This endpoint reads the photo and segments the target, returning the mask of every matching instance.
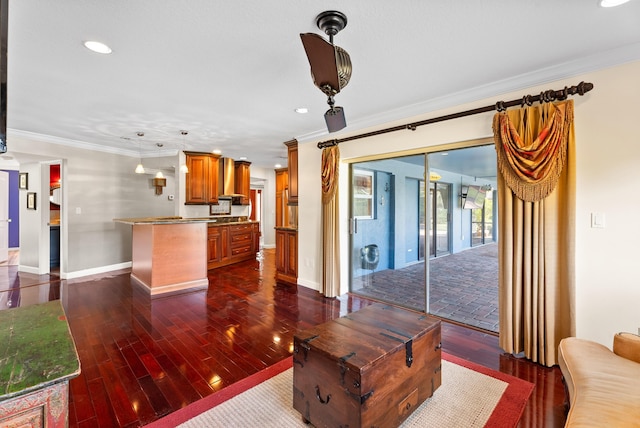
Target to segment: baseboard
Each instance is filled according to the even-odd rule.
[[[316,282],[312,281],[305,280],[298,277],[297,282],[297,284],[313,290],[320,291],[320,284]]]
[[[60,277],[63,279],[73,279],[81,277],[99,274],[107,272],[130,268],[132,267],[132,262],[125,262],[121,263],[94,268],[82,270],[71,272],[61,273]]]
[[[18,271],[37,275],[41,275],[40,269],[38,267],[22,265],[18,265]]]

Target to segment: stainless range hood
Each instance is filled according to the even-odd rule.
[[[219,162],[218,199],[229,199],[232,201],[232,205],[241,205],[240,197],[246,196],[235,192],[235,163],[232,158],[222,157]]]
[[[235,174],[235,164],[233,159],[225,157],[221,157],[219,161],[219,170],[218,191],[218,195],[224,197],[230,197],[234,196],[235,190],[235,182],[234,178]]]

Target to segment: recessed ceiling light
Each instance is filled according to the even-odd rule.
[[[302,108],[297,108],[296,107],[295,112],[300,114],[304,114],[308,113],[308,108],[304,108],[304,107]]]
[[[276,168],[280,168],[283,166],[280,164],[275,164],[274,167]]]
[[[246,156],[243,156],[239,157],[239,160],[247,160],[247,157]]]
[[[600,6],[606,8],[615,7],[623,4],[629,1],[630,0],[600,0]]]
[[[107,45],[100,42],[94,41],[85,41],[84,44],[85,47],[94,52],[104,54],[108,54],[112,53],[112,49],[108,46]]]
[[[218,155],[222,153],[223,152],[219,149],[215,149],[212,151],[214,154],[218,154]]]

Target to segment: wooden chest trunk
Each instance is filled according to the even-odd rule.
[[[427,315],[383,304],[375,304],[343,317],[298,333],[294,337],[293,374],[293,405],[303,418],[318,427],[395,427],[401,424],[423,401],[432,396],[441,383],[441,332],[440,321]]]

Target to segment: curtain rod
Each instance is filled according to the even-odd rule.
[[[529,105],[530,106],[535,102],[551,102],[557,100],[563,100],[567,99],[569,95],[579,94],[581,96],[593,89],[594,85],[592,83],[580,82],[578,85],[569,87],[565,86],[564,89],[543,91],[538,95],[526,95],[519,99],[508,101],[499,101],[492,105],[446,115],[404,125],[397,126],[374,131],[343,138],[320,142],[316,145],[320,149],[337,145],[341,143],[363,138],[384,134],[401,130],[408,130],[415,131],[418,126],[426,125],[439,122],[496,110],[499,112],[504,111],[509,107]]]

